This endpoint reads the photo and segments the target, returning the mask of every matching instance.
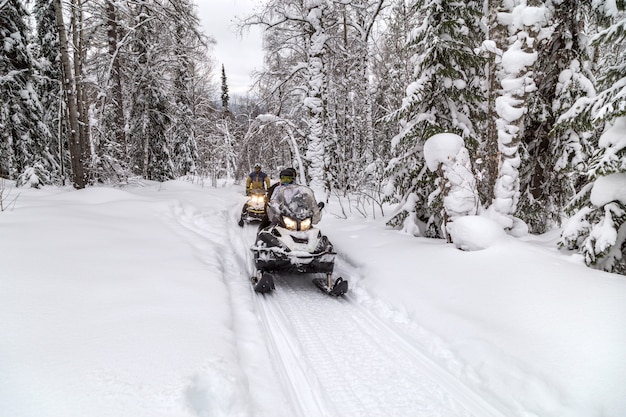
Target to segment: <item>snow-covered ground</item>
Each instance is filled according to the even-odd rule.
[[[203,187],[200,183],[176,181],[121,189],[94,187],[78,191],[69,188],[13,189],[11,182],[3,182],[3,210],[0,214],[0,417],[179,417],[456,416],[493,417],[622,417],[626,415],[626,277],[587,269],[578,255],[556,250],[557,233],[536,237],[513,238],[490,231],[479,239],[484,250],[462,251],[443,241],[417,238],[384,227],[384,217],[364,218],[342,201],[349,217],[344,220],[338,200],[328,203],[320,227],[330,238],[339,254],[335,272],[350,281],[350,291],[343,299],[323,295],[306,277],[288,276],[278,279],[276,292],[264,296],[253,292],[247,278],[254,272],[250,252],[256,226],[237,227],[238,214],[245,199],[242,186]],[[479,222],[458,223],[458,235],[482,233]]]

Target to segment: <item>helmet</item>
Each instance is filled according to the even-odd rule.
[[[291,176],[295,178],[297,175],[297,173],[295,169],[290,167],[291,168],[287,168],[283,171],[289,171],[291,172]]]
[[[254,164],[254,168],[261,168],[261,164],[257,162],[257,163]]]
[[[293,183],[294,177],[294,170],[290,168],[289,168],[282,170],[280,173],[280,180],[281,184],[289,184]]]

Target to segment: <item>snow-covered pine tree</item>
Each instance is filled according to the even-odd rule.
[[[442,215],[444,220],[441,226],[441,231],[449,243],[453,242],[449,232],[448,227],[451,222],[460,217],[477,214],[481,206],[476,187],[476,180],[474,176],[468,151],[465,147],[463,138],[457,135],[448,133],[441,133],[430,137],[424,144],[424,154],[427,165],[430,171],[437,173],[437,178],[435,182],[437,186],[437,190],[431,194],[431,199],[436,198],[443,202],[443,211]]]
[[[44,122],[44,111],[40,102],[37,90],[37,63],[29,51],[30,29],[25,22],[28,15],[22,1],[17,0],[6,0],[0,9],[0,42],[3,46],[0,50],[0,95],[2,99],[0,106],[0,176],[17,180],[18,184],[29,184],[36,187],[52,182],[54,170],[54,159],[49,150],[50,134]]]
[[[91,54],[85,70],[99,81],[90,86],[94,90],[93,95],[97,97],[92,108],[92,139],[95,152],[92,172],[98,181],[126,182],[131,173],[129,157],[129,148],[126,127],[127,99],[124,92],[129,90],[128,48],[124,41],[128,33],[132,32],[124,18],[129,15],[124,3],[107,0],[103,2],[93,3],[89,13],[92,17],[90,26],[92,30],[89,37]]]
[[[537,89],[527,100],[528,111],[524,119],[522,142],[524,162],[520,168],[521,193],[516,215],[527,223],[532,233],[543,233],[561,224],[564,208],[576,192],[575,188],[584,174],[585,162],[590,154],[589,139],[593,133],[587,129],[576,128],[571,125],[558,126],[552,131],[559,116],[572,106],[578,97],[594,95],[590,62],[587,52],[587,39],[584,35],[589,6],[588,2],[563,2],[546,3],[551,21],[550,26],[545,28],[546,35],[537,39],[538,57],[533,69]]]
[[[571,202],[571,217],[563,230],[560,245],[573,249],[578,249],[583,255],[587,265],[596,268],[626,275],[626,194],[623,187],[626,182],[626,25],[625,4],[606,1],[598,1],[594,4],[602,19],[609,18],[614,22],[602,30],[592,39],[602,52],[603,61],[599,67],[603,69],[599,82],[598,95],[593,98],[580,98],[563,118],[579,124],[596,126],[603,131],[591,161],[588,173],[588,183]]]
[[[196,67],[206,56],[203,52],[205,42],[200,32],[200,23],[194,12],[193,5],[189,0],[176,0],[176,6],[171,10],[172,18],[170,23],[172,36],[170,39],[173,56],[177,57],[172,66],[172,89],[171,93],[173,126],[168,132],[169,140],[173,150],[172,156],[175,168],[175,175],[180,176],[194,173],[197,169],[198,155],[196,131],[196,120],[194,116],[194,97],[197,92],[194,78],[199,77]]]
[[[33,8],[33,16],[36,27],[36,34],[37,56],[40,77],[37,86],[41,104],[44,112],[43,121],[50,133],[50,142],[48,146],[49,151],[54,157],[53,165],[54,169],[53,178],[64,180],[67,175],[67,170],[70,166],[70,158],[66,140],[68,128],[66,119],[63,115],[64,110],[61,80],[62,80],[58,36],[55,23],[56,21],[53,0],[35,0]]]
[[[416,234],[415,223],[419,224],[422,234],[431,237],[441,237],[442,211],[442,202],[437,199],[432,200],[428,197],[436,191],[434,173],[427,171],[423,153],[423,146],[426,140],[435,134],[443,132],[455,133],[464,138],[470,149],[475,148],[478,137],[475,123],[481,121],[481,105],[484,101],[480,89],[484,60],[474,50],[480,45],[482,32],[479,25],[482,14],[482,1],[469,1],[461,4],[434,0],[417,0],[413,6],[419,23],[415,28],[410,46],[415,54],[413,58],[415,79],[408,87],[402,105],[391,117],[400,121],[402,129],[392,142],[394,157],[388,165],[388,180],[392,188],[391,193],[400,203],[399,208],[388,224],[402,226],[409,231]]]
[[[164,77],[170,74],[170,66],[171,50],[166,49],[163,37],[169,35],[164,29],[168,25],[159,18],[164,14],[151,2],[143,0],[134,3],[129,9],[136,26],[129,37],[130,47],[129,55],[130,77],[130,102],[129,141],[132,172],[148,179],[160,181],[174,178],[175,169],[166,133],[171,126],[171,110],[168,98],[169,87],[168,82]]]

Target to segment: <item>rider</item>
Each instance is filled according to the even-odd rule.
[[[270,202],[272,195],[277,187],[282,186],[293,184],[295,180],[296,174],[296,170],[293,168],[285,168],[280,173],[280,182],[278,182],[269,187],[267,194],[267,201]],[[259,231],[271,225],[271,222],[268,215],[267,203],[265,213],[258,228]]]
[[[254,171],[249,174],[246,180],[246,195],[250,195],[252,192],[252,190],[263,190],[265,193],[270,187],[270,181],[269,177],[265,172],[261,171],[261,164],[257,162],[254,165]],[[244,224],[244,219],[247,213],[248,209],[248,201],[243,205],[241,213],[241,217],[238,223],[242,228]]]
[[[266,173],[261,170],[261,164],[257,162],[254,166],[254,171],[249,174],[246,181],[246,195],[249,195],[252,189],[262,189],[266,191],[270,188],[270,180]]]
[[[296,170],[293,168],[284,168],[280,173],[280,181],[274,184],[268,188],[267,193],[267,200],[269,201],[274,191],[279,185],[283,184],[291,184],[295,182],[296,176]]]

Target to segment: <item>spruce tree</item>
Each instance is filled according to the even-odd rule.
[[[589,266],[607,271],[626,275],[626,202],[619,190],[626,181],[626,102],[626,19],[623,2],[620,9],[609,7],[603,2],[596,2],[595,5],[600,13],[600,24],[605,23],[607,18],[613,23],[608,25],[593,38],[594,45],[602,51],[601,74],[598,80],[598,93],[595,97],[579,99],[572,107],[572,111],[563,117],[566,122],[582,126],[596,126],[602,134],[590,162],[587,174],[587,183],[569,204],[571,217],[565,226],[560,241],[560,245],[580,251]]]
[[[33,15],[36,25],[36,41],[38,53],[37,57],[40,77],[37,85],[43,112],[43,121],[50,134],[50,142],[48,146],[50,152],[54,157],[54,177],[65,179],[68,174],[68,170],[70,166],[70,158],[67,146],[67,126],[62,98],[61,69],[58,34],[56,30],[56,21],[53,0],[38,0],[34,2]]]
[[[2,100],[0,107],[0,175],[7,178],[18,180],[18,184],[29,184],[35,186],[51,182],[53,173],[53,158],[49,151],[50,132],[44,122],[44,112],[37,91],[37,65],[28,48],[30,37],[30,30],[26,23],[27,12],[20,0],[7,0],[0,10],[0,44],[4,46],[0,50],[0,94]]]
[[[470,1],[462,4],[427,0],[418,0],[413,7],[418,20],[410,46],[415,52],[414,59],[416,79],[408,86],[402,106],[391,116],[401,122],[401,133],[394,138],[392,145],[395,156],[387,167],[389,180],[393,186],[393,194],[400,199],[402,209],[390,220],[390,224],[414,230],[414,225],[405,223],[405,219],[410,218],[411,223],[418,223],[426,237],[442,237],[442,202],[435,197],[437,191],[433,173],[426,168],[423,151],[424,142],[430,137],[441,132],[455,133],[463,137],[469,150],[475,150],[478,142],[477,124],[480,120],[482,97],[480,86],[484,62],[474,51],[481,43],[479,23],[482,11],[482,2]]]
[[[222,108],[225,113],[229,111],[229,91],[226,74],[225,69],[223,64],[222,63],[221,72],[221,98]]]
[[[593,95],[588,86],[592,85],[593,75],[589,72],[590,64],[584,32],[588,6],[581,2],[572,3],[562,2],[553,5],[550,11],[551,25],[545,31],[551,35],[539,40],[537,49],[538,57],[533,69],[537,91],[529,97],[527,104],[528,111],[524,120],[522,142],[524,163],[520,168],[521,188],[520,202],[516,214],[527,223],[532,233],[542,233],[560,225],[564,208],[577,191],[575,187],[581,178],[590,151],[587,139],[593,134],[587,129],[577,129],[568,124],[555,128],[558,117],[570,108],[579,97]]]

